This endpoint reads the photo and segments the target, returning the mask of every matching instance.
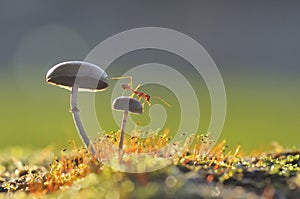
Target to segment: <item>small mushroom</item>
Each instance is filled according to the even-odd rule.
[[[77,107],[77,92],[80,91],[94,91],[94,92],[103,90],[108,87],[108,76],[104,70],[98,66],[87,62],[79,61],[69,61],[67,62],[60,63],[54,66],[47,72],[46,77],[46,82],[53,85],[65,88],[72,91],[70,101],[71,110],[73,117],[74,122],[79,133],[83,141],[87,147],[90,147],[90,141],[84,129],[79,115],[79,111]],[[95,153],[94,149],[91,146],[91,150],[93,154]]]
[[[122,121],[120,137],[119,148],[119,156],[121,162],[122,158],[120,154],[123,148],[123,146],[124,134],[127,120],[128,112],[130,112],[138,114],[142,114],[143,110],[142,105],[137,99],[126,96],[123,96],[115,98],[112,104],[112,108],[115,110],[123,111],[123,117]]]

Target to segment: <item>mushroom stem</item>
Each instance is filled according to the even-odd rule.
[[[121,154],[123,147],[124,134],[127,120],[128,112],[129,111],[124,111],[122,122],[120,135],[119,150],[119,157],[121,161],[122,159],[120,152]]]
[[[73,117],[74,122],[78,132],[80,135],[87,148],[91,147],[90,148],[93,155],[95,154],[94,148],[91,146],[90,145],[90,141],[83,127],[82,123],[80,119],[79,113],[79,109],[77,107],[77,95],[79,87],[76,83],[72,88],[72,91],[70,99],[71,110]]]

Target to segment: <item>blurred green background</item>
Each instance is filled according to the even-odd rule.
[[[220,139],[226,139],[230,148],[240,144],[245,151],[262,150],[268,149],[273,141],[277,141],[287,147],[299,146],[300,93],[299,40],[300,30],[299,26],[300,18],[298,1],[292,4],[254,1],[248,4],[233,2],[229,3],[201,2],[182,3],[171,1],[156,3],[134,1],[113,3],[98,2],[88,4],[78,1],[55,1],[44,3],[33,0],[24,5],[11,1],[2,1],[0,8],[0,24],[2,28],[0,40],[0,87],[1,91],[0,148],[15,146],[23,146],[35,148],[42,148],[52,144],[56,150],[65,147],[72,138],[81,145],[69,109],[69,100],[70,92],[45,83],[45,74],[50,67],[59,62],[69,60],[82,60],[98,43],[111,36],[125,30],[138,27],[155,26],[175,29],[197,40],[208,52],[216,63],[223,78],[227,94],[227,116],[223,131]],[[182,61],[170,58],[166,62],[183,70],[196,88],[200,103],[201,111],[200,132],[205,132],[209,121],[210,113],[210,105],[208,93],[202,80],[194,75]],[[151,56],[144,52],[143,56],[135,55],[117,60],[109,74],[116,76],[120,72],[119,68],[136,64],[160,61],[159,52],[150,52]],[[161,96],[176,105],[176,101],[164,90],[146,87],[143,89],[152,95]],[[97,114],[102,115],[100,102],[105,93],[96,93]],[[103,120],[104,126],[116,130],[115,123],[108,117]]]
[[[243,78],[234,76],[224,75],[223,77],[226,88],[228,101],[226,122],[220,139],[226,139],[230,147],[234,147],[238,144],[242,145],[243,149],[249,152],[256,149],[267,149],[271,145],[272,141],[277,141],[287,147],[298,146],[299,133],[298,124],[300,113],[299,101],[300,99],[300,94],[296,87],[299,85],[299,80],[285,77],[277,81],[278,77],[273,77],[257,76],[253,82],[253,77],[244,75]],[[2,107],[1,126],[1,148],[12,146],[45,147],[52,144],[56,149],[60,149],[68,145],[68,140],[75,139],[78,145],[81,144],[75,128],[69,108],[69,102],[70,92],[66,90],[47,85],[44,81],[44,74],[40,74],[41,83],[34,88],[28,85],[28,89],[38,90],[37,95],[30,96],[26,95],[11,79],[1,78],[2,83],[1,86],[2,93],[1,100]],[[202,134],[206,130],[209,120],[210,108],[205,105],[209,105],[209,100],[206,99],[201,101],[201,118],[200,127]],[[108,128],[113,127],[111,130],[116,130],[114,123],[110,118],[101,119],[101,124]],[[102,93],[98,93],[96,98],[99,109],[104,105],[99,105]],[[161,95],[173,105],[172,98],[161,93]],[[100,115],[105,115],[105,111],[100,113],[97,111]],[[41,89],[45,91],[38,91]]]

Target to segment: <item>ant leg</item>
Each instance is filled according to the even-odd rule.
[[[141,84],[137,84],[139,85],[133,90],[136,91],[140,88]]]
[[[142,106],[143,111],[144,109],[145,101],[143,101]],[[139,97],[138,100],[141,101],[142,97]]]
[[[150,107],[151,105],[151,104],[150,100],[146,100],[146,102],[147,102]]]
[[[132,94],[131,97],[132,97],[136,94],[133,92],[135,92],[140,88],[141,84],[137,84],[139,85],[134,89]]]

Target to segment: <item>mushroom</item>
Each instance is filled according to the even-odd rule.
[[[119,146],[119,159],[121,162],[122,158],[120,154],[123,148],[123,146],[124,134],[127,120],[128,112],[130,112],[138,114],[142,114],[143,110],[142,105],[137,99],[126,96],[120,96],[113,100],[112,107],[115,110],[124,111],[123,116],[121,128]]]
[[[79,111],[77,107],[77,92],[80,91],[94,91],[94,92],[103,90],[108,87],[108,76],[104,70],[98,66],[87,62],[79,61],[70,61],[64,62],[58,64],[54,66],[47,72],[46,77],[46,82],[53,85],[65,88],[72,91],[70,99],[70,104],[74,122],[76,126],[77,130],[81,137],[81,138],[86,146],[91,148],[92,153],[95,154],[95,152],[92,146],[90,146],[90,141],[84,129],[79,115]]]

